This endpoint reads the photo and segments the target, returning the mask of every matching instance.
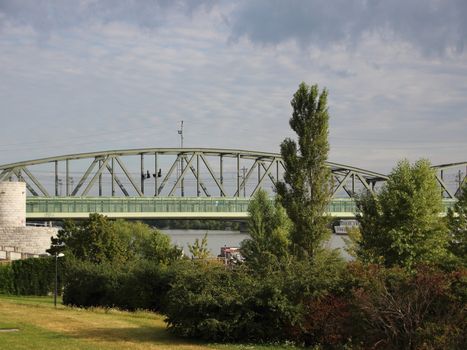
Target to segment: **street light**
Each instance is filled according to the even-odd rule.
[[[58,259],[59,257],[63,257],[65,255],[62,253],[57,253],[56,251],[55,256],[55,279],[54,298],[54,306],[56,309],[57,305],[57,298],[58,280]]]

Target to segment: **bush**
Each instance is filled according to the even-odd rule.
[[[96,306],[107,307],[113,307],[117,305],[117,298],[118,294],[121,289],[121,282],[124,272],[119,269],[114,268],[112,265],[103,263],[99,264],[69,259],[67,263],[66,280],[64,290],[63,303],[67,305],[86,307]]]
[[[341,263],[335,255],[319,253],[314,262],[291,260],[280,269],[272,270],[263,275],[254,274],[244,266],[232,270],[222,265],[202,262],[185,262],[179,263],[172,283],[172,287],[167,296],[167,306],[165,310],[169,329],[177,335],[215,341],[269,341],[297,340],[297,333],[301,334],[304,309],[304,302],[312,298],[317,298],[336,289],[339,284]]]
[[[163,306],[163,300],[170,287],[171,276],[168,274],[166,266],[158,264],[152,261],[146,261],[142,260],[133,266],[128,273],[122,275],[123,279],[121,285],[121,289],[118,294],[117,302],[119,307],[128,310],[133,310],[142,309],[154,311],[160,311]]]
[[[356,285],[352,293],[352,302],[355,308],[354,322],[362,328],[359,332],[354,332],[367,347],[389,349],[465,349],[467,329],[465,296],[467,287],[467,276],[466,271],[459,271],[449,274],[431,267],[420,267],[412,274],[398,268],[387,269],[376,265],[365,266],[353,264],[351,272],[355,279]]]
[[[67,272],[63,300],[64,304],[82,307],[117,307],[121,309],[130,310],[142,309],[156,311],[160,310],[163,298],[169,287],[168,275],[165,267],[150,261],[140,260],[126,266],[105,263],[97,264],[69,258],[67,265]]]
[[[251,334],[252,330],[245,326],[256,315],[253,310],[248,314],[244,312],[244,308],[247,303],[245,289],[249,290],[254,293],[256,286],[252,278],[241,269],[231,270],[222,265],[215,263],[207,263],[200,261],[179,262],[174,268],[174,280],[172,284],[172,288],[168,293],[166,311],[168,328],[177,335],[217,341],[232,341],[242,338],[246,341],[251,340]]]

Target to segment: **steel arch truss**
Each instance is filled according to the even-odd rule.
[[[456,162],[458,163],[453,163],[437,165],[432,168],[436,169],[436,177],[439,184],[440,185],[443,198],[451,199],[455,199],[460,195],[462,187],[467,181],[467,162]]]
[[[251,197],[261,188],[271,188],[283,178],[284,166],[280,154],[242,150],[193,148],[148,148],[142,149],[122,150],[75,154],[0,165],[0,181],[17,180],[24,181],[30,194],[34,196],[48,197],[55,196],[78,197],[90,197],[103,196],[104,190],[109,191],[111,196],[141,197],[148,196],[185,196],[184,190],[190,186],[196,197]],[[367,170],[328,161],[333,177],[333,197],[352,197],[363,189],[373,192],[377,184],[383,183],[387,179],[385,175]],[[48,172],[48,180],[43,176],[35,175],[30,169],[52,165],[52,170]],[[81,161],[76,183],[72,181],[70,168],[77,169],[73,164],[77,161]],[[149,171],[145,166],[145,162],[148,158],[153,160]],[[225,182],[228,171],[231,175],[229,179],[230,183]],[[65,188],[63,195],[60,187],[64,184]],[[109,180],[104,184],[103,177]],[[132,165],[128,165],[130,157]],[[65,170],[59,171],[60,167]]]

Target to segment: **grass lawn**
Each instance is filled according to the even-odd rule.
[[[291,347],[221,344],[209,344],[177,338],[166,331],[163,316],[148,312],[124,312],[116,310],[69,308],[59,304],[55,310],[52,297],[24,297],[0,295],[0,349],[14,350],[19,349],[124,349],[186,349],[201,350],[206,349],[266,350],[295,349]],[[10,329],[17,331],[5,332]]]

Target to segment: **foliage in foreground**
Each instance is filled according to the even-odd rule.
[[[164,309],[169,329],[178,335],[214,341],[278,341],[290,339],[290,326],[300,324],[302,310],[301,303],[304,298],[324,295],[339,288],[340,275],[343,270],[343,262],[335,255],[322,251],[314,262],[307,260],[292,260],[281,269],[269,271],[269,273],[261,276],[251,273],[246,266],[230,269],[222,265],[203,262],[180,262],[167,297],[167,305]]]
[[[223,342],[247,341],[251,342],[292,341],[299,344],[333,349],[349,347],[367,349],[463,349],[466,344],[467,324],[466,320],[467,284],[467,271],[461,269],[448,274],[434,267],[419,266],[415,274],[400,268],[386,268],[376,265],[349,264],[345,269],[328,255],[319,262],[294,261],[287,269],[275,271],[259,278],[242,267],[232,270],[220,265],[197,262],[182,262],[167,295],[167,306],[164,310],[170,330],[180,336]]]
[[[430,266],[418,266],[416,272],[412,273],[397,267],[388,269],[377,265],[368,266],[356,264],[350,266],[350,273],[354,279],[351,298],[352,307],[355,311],[352,316],[353,322],[358,328],[353,327],[353,336],[368,348],[393,349],[465,349],[467,345],[467,270],[462,269],[449,273]]]

